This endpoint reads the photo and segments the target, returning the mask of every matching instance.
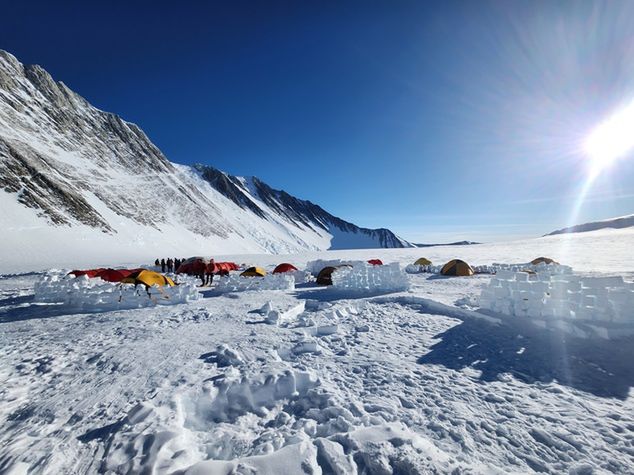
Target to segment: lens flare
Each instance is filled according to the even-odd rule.
[[[590,168],[590,176],[594,177],[617,160],[625,155],[634,148],[634,100],[629,105],[615,114],[597,127],[590,135],[587,139],[584,145],[584,149],[591,161]]]

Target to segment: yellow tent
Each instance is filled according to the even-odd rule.
[[[548,264],[557,264],[559,263],[550,258],[546,257],[539,257],[531,261],[531,264],[536,265],[543,263]]]
[[[241,276],[250,277],[262,277],[266,275],[266,271],[262,268],[258,267],[250,267],[240,274]]]
[[[155,285],[162,286],[174,286],[175,284],[170,278],[156,272],[145,270],[143,270],[137,273],[132,274],[128,277],[120,281],[123,283],[128,283],[136,285],[141,284],[145,285],[147,287],[151,287]]]
[[[458,259],[454,259],[445,264],[441,270],[441,275],[456,276],[469,276],[474,275],[474,271],[469,264],[463,261]]]
[[[420,258],[414,262],[414,265],[425,266],[431,265],[432,263],[431,261],[423,257]]]

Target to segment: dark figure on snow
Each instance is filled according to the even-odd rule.
[[[180,259],[176,258],[174,260],[174,269],[175,273],[177,271],[179,267],[181,262]]]
[[[164,273],[165,273],[166,269],[166,263],[164,257],[160,262],[161,268],[161,272]]]
[[[154,263],[156,267],[160,266],[160,260],[157,258]]]
[[[205,270],[205,277],[206,277],[205,281],[203,285],[206,285],[211,286],[213,282],[215,263],[213,259],[211,259],[209,263],[206,265]]]
[[[173,268],[174,264],[173,260],[170,258],[168,258],[167,263],[167,268],[169,273],[173,272]]]

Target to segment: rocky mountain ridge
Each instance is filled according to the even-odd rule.
[[[9,241],[18,239],[26,227],[71,240],[80,232],[83,240],[105,243],[103,236],[92,235],[90,231],[110,237],[106,241],[116,250],[120,241],[136,241],[139,247],[153,250],[175,247],[175,241],[191,240],[193,245],[183,245],[189,251],[203,251],[208,247],[224,252],[290,252],[313,250],[373,247],[407,247],[412,245],[386,229],[365,229],[336,217],[311,202],[296,198],[281,190],[275,190],[259,179],[235,177],[205,165],[190,167],[170,162],[137,125],[125,121],[118,116],[95,108],[61,82],[57,82],[40,66],[23,65],[11,54],[0,50],[0,201],[13,211],[1,228]]]

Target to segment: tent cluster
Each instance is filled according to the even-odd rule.
[[[475,274],[474,270],[467,262],[457,259],[452,259],[441,267],[439,271],[441,275],[450,276],[471,276]],[[421,257],[415,261],[413,266],[424,267],[425,271],[434,272],[438,272],[438,270],[431,269],[432,261],[424,257]]]
[[[491,269],[487,266],[482,266],[474,268],[464,261],[459,259],[452,259],[441,267],[439,271],[441,275],[450,276],[471,276],[477,273],[495,273],[495,269]],[[535,266],[542,265],[559,265],[559,263],[553,259],[546,257],[538,257],[530,262],[530,264]],[[432,262],[423,256],[414,262],[413,266],[419,266],[428,267],[432,266]],[[534,273],[532,269],[527,269],[523,272]],[[435,270],[428,270],[433,272]]]
[[[184,260],[176,270],[176,274],[183,274],[199,276],[199,275],[204,274],[207,266],[212,260],[208,258],[199,256],[195,256]],[[214,262],[213,274],[226,275],[231,271],[238,270],[239,266],[233,262]]]
[[[260,267],[250,267],[240,274],[241,276],[246,277],[263,277],[267,275],[266,271]],[[275,274],[281,274],[290,272],[294,272],[298,270],[295,266],[289,263],[282,263],[275,267],[272,273]]]
[[[89,278],[100,278],[105,281],[116,283],[129,284],[137,285],[141,284],[147,287],[151,287],[155,285],[162,286],[172,286],[177,285],[169,278],[159,273],[140,268],[136,269],[122,269],[100,268],[99,269],[79,270],[74,270],[68,274],[76,277],[85,276]]]

